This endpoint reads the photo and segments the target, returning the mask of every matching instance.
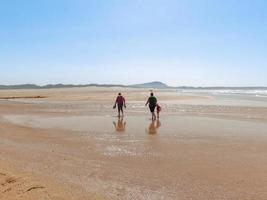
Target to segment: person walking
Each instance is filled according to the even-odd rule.
[[[150,96],[147,101],[145,105],[146,107],[149,103],[149,108],[152,115],[152,120],[156,120],[155,110],[157,103],[157,99],[154,95],[152,91],[150,95]]]
[[[157,119],[161,118],[159,116],[159,115],[161,111],[161,107],[158,102],[156,106],[157,115]]]
[[[115,109],[117,105],[118,109],[118,117],[121,117],[121,113],[123,118],[124,114],[123,107],[126,108],[126,103],[125,99],[121,94],[120,92],[117,97],[114,105],[113,108],[114,109]]]

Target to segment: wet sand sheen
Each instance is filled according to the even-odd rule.
[[[106,198],[118,199],[114,193],[121,195],[121,199],[131,199],[131,196],[137,196],[141,199],[185,199],[192,197],[200,199],[211,198],[219,199],[223,196],[230,199],[245,197],[241,199],[248,199],[253,197],[253,190],[266,195],[265,178],[261,176],[266,170],[261,168],[261,164],[267,163],[266,159],[260,160],[266,154],[263,150],[267,140],[267,125],[263,123],[205,118],[164,116],[160,121],[151,122],[147,117],[128,116],[123,119],[124,130],[118,129],[118,123],[122,123],[117,118],[106,116],[51,117],[24,115],[9,115],[4,118],[10,122],[35,128],[50,129],[61,129],[77,131],[73,139],[82,143],[92,142],[96,148],[89,150],[82,145],[76,147],[80,155],[74,155],[70,148],[63,151],[77,158],[65,162],[60,168],[62,170],[69,165],[77,166],[80,172],[73,174],[65,174],[69,180],[75,180],[75,176],[80,176],[79,180],[75,183],[83,187],[90,185]],[[96,169],[90,169],[91,165],[86,158],[90,155],[96,157],[99,163]],[[93,179],[84,177],[86,173],[93,174]],[[84,163],[82,168],[80,162]]]
[[[239,120],[223,119],[217,119],[208,117],[170,116],[166,115],[157,120],[153,121],[147,116],[127,116],[123,118],[119,118],[114,116],[59,116],[55,117],[42,115],[6,115],[2,118],[8,122],[27,127],[49,129],[49,128],[56,129],[54,128],[81,132],[89,135],[96,133],[101,136],[103,133],[107,133],[111,135],[116,131],[116,126],[121,123],[125,126],[122,132],[128,135],[130,134],[134,137],[138,135],[144,135],[151,128],[158,125],[157,131],[165,136],[190,135],[199,134],[203,135],[223,136],[226,134],[230,137],[241,136],[243,138],[247,136],[258,136],[254,138],[259,138],[259,136],[265,136],[266,132],[266,124],[262,122],[251,122]]]
[[[88,102],[78,100],[60,101],[50,101],[56,97],[49,97],[40,101],[0,101],[1,116],[0,121],[0,171],[8,175],[8,168],[3,169],[3,163],[8,163],[16,169],[26,172],[37,179],[36,184],[29,181],[23,191],[39,186],[43,188],[32,189],[27,193],[16,194],[16,189],[7,192],[2,199],[8,197],[21,200],[37,199],[47,199],[47,194],[52,199],[119,199],[123,200],[138,199],[142,200],[151,199],[179,199],[184,200],[191,199],[195,200],[218,199],[266,200],[267,194],[267,185],[266,181],[267,165],[267,138],[266,107],[260,107],[254,108],[250,102],[249,107],[239,106],[228,107],[224,105],[214,106],[221,103],[214,98],[209,98],[205,103],[210,105],[197,105],[201,98],[193,98],[184,105],[180,105],[178,101],[161,100],[164,110],[161,120],[152,122],[142,103],[134,99],[140,91],[131,91],[131,100],[128,104],[126,115],[123,120],[115,117],[108,98],[96,104],[96,101]],[[91,96],[107,97],[105,91],[92,92]],[[214,119],[213,114],[217,116],[223,111],[223,117]],[[34,90],[31,95],[41,95]],[[81,90],[74,90],[77,97]],[[159,92],[159,96],[164,96],[164,92]],[[172,99],[177,99],[174,92]],[[14,173],[16,178],[22,176]],[[201,112],[208,115],[197,115]],[[53,92],[45,91],[46,95]],[[33,193],[38,191],[42,193]]]

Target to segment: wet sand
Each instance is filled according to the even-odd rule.
[[[37,99],[26,98],[9,100],[5,99],[0,101],[0,199],[14,199],[18,200],[39,199],[139,199],[150,200],[166,199],[197,200],[216,199],[267,200],[267,183],[266,179],[267,169],[267,103],[254,101],[241,98],[225,99],[207,95],[179,95],[173,90],[166,91],[160,90],[154,92],[160,100],[163,110],[160,120],[151,122],[148,109],[143,106],[150,91],[140,89],[98,88],[77,88],[69,89],[0,91],[0,97],[43,96],[47,98]],[[118,119],[112,105],[117,92],[122,90],[128,100],[126,113],[124,119]]]

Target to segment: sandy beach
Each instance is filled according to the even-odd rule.
[[[267,142],[267,101],[262,98],[247,98],[243,96],[224,96],[194,93],[179,93],[175,90],[154,90],[155,94],[162,107],[162,112],[159,120],[152,122],[148,108],[144,105],[149,94],[149,89],[109,88],[88,87],[81,88],[27,90],[0,90],[0,200],[7,200],[91,200],[161,200],[189,200],[238,200],[267,200],[267,154],[266,150]],[[122,92],[127,102],[127,107],[124,119],[117,119],[116,111],[112,109],[117,92]]]

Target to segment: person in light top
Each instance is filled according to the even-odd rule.
[[[161,111],[161,105],[160,107],[159,103],[156,104],[157,117],[159,120],[160,116],[159,118],[159,114]]]

